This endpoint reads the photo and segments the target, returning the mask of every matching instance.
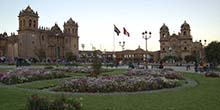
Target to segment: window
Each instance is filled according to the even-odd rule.
[[[74,44],[74,48],[76,48],[76,44]]]
[[[34,29],[36,26],[36,21],[34,19],[33,24]]]
[[[185,44],[188,42],[184,41]]]
[[[187,50],[187,47],[184,47],[184,50]]]
[[[32,24],[32,20],[30,18],[29,22],[29,26],[30,28]]]
[[[44,41],[44,36],[42,34],[42,41]]]
[[[165,34],[162,34],[162,37],[165,37]]]
[[[186,32],[184,30],[183,35],[186,35]]]
[[[165,51],[165,48],[161,49],[164,51]]]

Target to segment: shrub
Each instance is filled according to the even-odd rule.
[[[81,96],[80,98],[66,98],[63,96],[62,96],[50,101],[46,98],[40,97],[36,95],[32,95],[32,96],[28,98],[27,105],[27,110],[78,110],[82,109],[82,105],[83,107],[81,100],[82,102],[82,100]]]
[[[98,77],[96,76],[100,74],[100,70],[102,65],[101,59],[98,57],[97,52],[98,51],[94,51],[93,56],[93,60],[92,65],[93,73],[92,71],[91,76]]]
[[[32,95],[32,96],[28,98],[27,105],[27,110],[49,110],[49,106],[48,108],[49,104],[49,101],[45,98],[38,97],[37,95]]]
[[[206,75],[204,76],[209,77],[220,77],[220,73],[214,72],[208,72],[204,74]]]

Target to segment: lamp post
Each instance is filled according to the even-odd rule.
[[[122,51],[124,51],[125,43],[125,41],[121,42],[120,40],[119,44],[122,48]]]
[[[144,40],[145,38],[146,44],[146,49],[145,60],[147,60],[147,40],[151,38],[151,34],[153,33],[149,32],[149,34],[146,30],[145,32],[142,32],[142,36]]]
[[[120,40],[119,44],[122,48],[122,52],[124,51],[125,43],[125,41],[123,41],[121,42]],[[122,58],[122,62],[124,62],[124,56],[124,54],[122,54],[123,56],[121,56]],[[117,63],[117,62],[116,61],[116,63]]]
[[[84,52],[85,44],[81,44],[81,46]]]
[[[199,40],[199,43],[200,41],[202,48],[201,46],[200,53],[200,60],[203,61],[204,61],[205,55],[205,48],[204,50],[207,40],[204,40],[204,45],[202,41],[203,40]]]
[[[172,63],[172,47],[169,47],[169,55],[170,53],[169,58],[170,56],[169,60],[170,62],[168,63]]]

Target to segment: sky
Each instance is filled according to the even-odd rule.
[[[159,28],[165,23],[169,28],[170,34],[176,33],[180,32],[180,27],[185,21],[191,25],[191,33],[193,37],[193,41],[205,40],[209,43],[216,40],[220,41],[220,0],[0,0],[0,11],[1,15],[0,20],[0,33],[7,32],[7,33],[16,32],[17,34],[18,26],[18,15],[20,11],[30,5],[33,10],[38,12],[39,16],[39,26],[52,27],[56,22],[62,30],[63,29],[63,25],[70,17],[78,23],[79,27],[79,49],[82,50],[81,44],[85,44],[85,50],[92,50],[92,46],[96,47],[96,49],[112,51],[115,43],[115,51],[119,51],[122,49],[118,42],[125,41],[125,49],[137,49],[139,45],[141,48],[145,49],[145,41],[142,37],[142,31],[152,31],[152,35],[147,44],[148,51],[156,51],[160,49],[159,37]],[[118,37],[114,31],[114,23],[123,33],[123,26],[130,34],[130,38],[122,34]]]

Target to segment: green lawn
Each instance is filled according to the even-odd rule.
[[[11,70],[15,70],[11,68],[2,68],[1,67],[0,72],[7,72]]]
[[[58,79],[54,79],[52,80],[48,80],[38,81],[27,83],[15,85],[18,87],[22,88],[35,89],[42,89],[50,87],[53,87],[58,84],[62,82],[62,81]]]
[[[101,73],[101,75],[116,75],[123,74],[125,71],[125,69],[113,69],[112,71],[108,71],[108,72]]]
[[[199,84],[195,87],[189,87],[172,90],[157,92],[152,92],[132,94],[125,94],[103,95],[104,94],[98,95],[91,95],[86,94],[82,95],[69,95],[69,97],[80,97],[80,96],[84,98],[83,102],[84,110],[220,110],[220,78],[207,78],[201,75],[193,74],[185,74],[186,77],[196,80]],[[15,88],[8,88],[0,85],[0,110],[25,110],[23,109],[25,106],[27,97],[33,94],[38,93],[36,92],[23,90]],[[41,92],[37,94],[52,98],[57,96],[59,94],[43,93]],[[41,82],[44,83],[46,82]]]

